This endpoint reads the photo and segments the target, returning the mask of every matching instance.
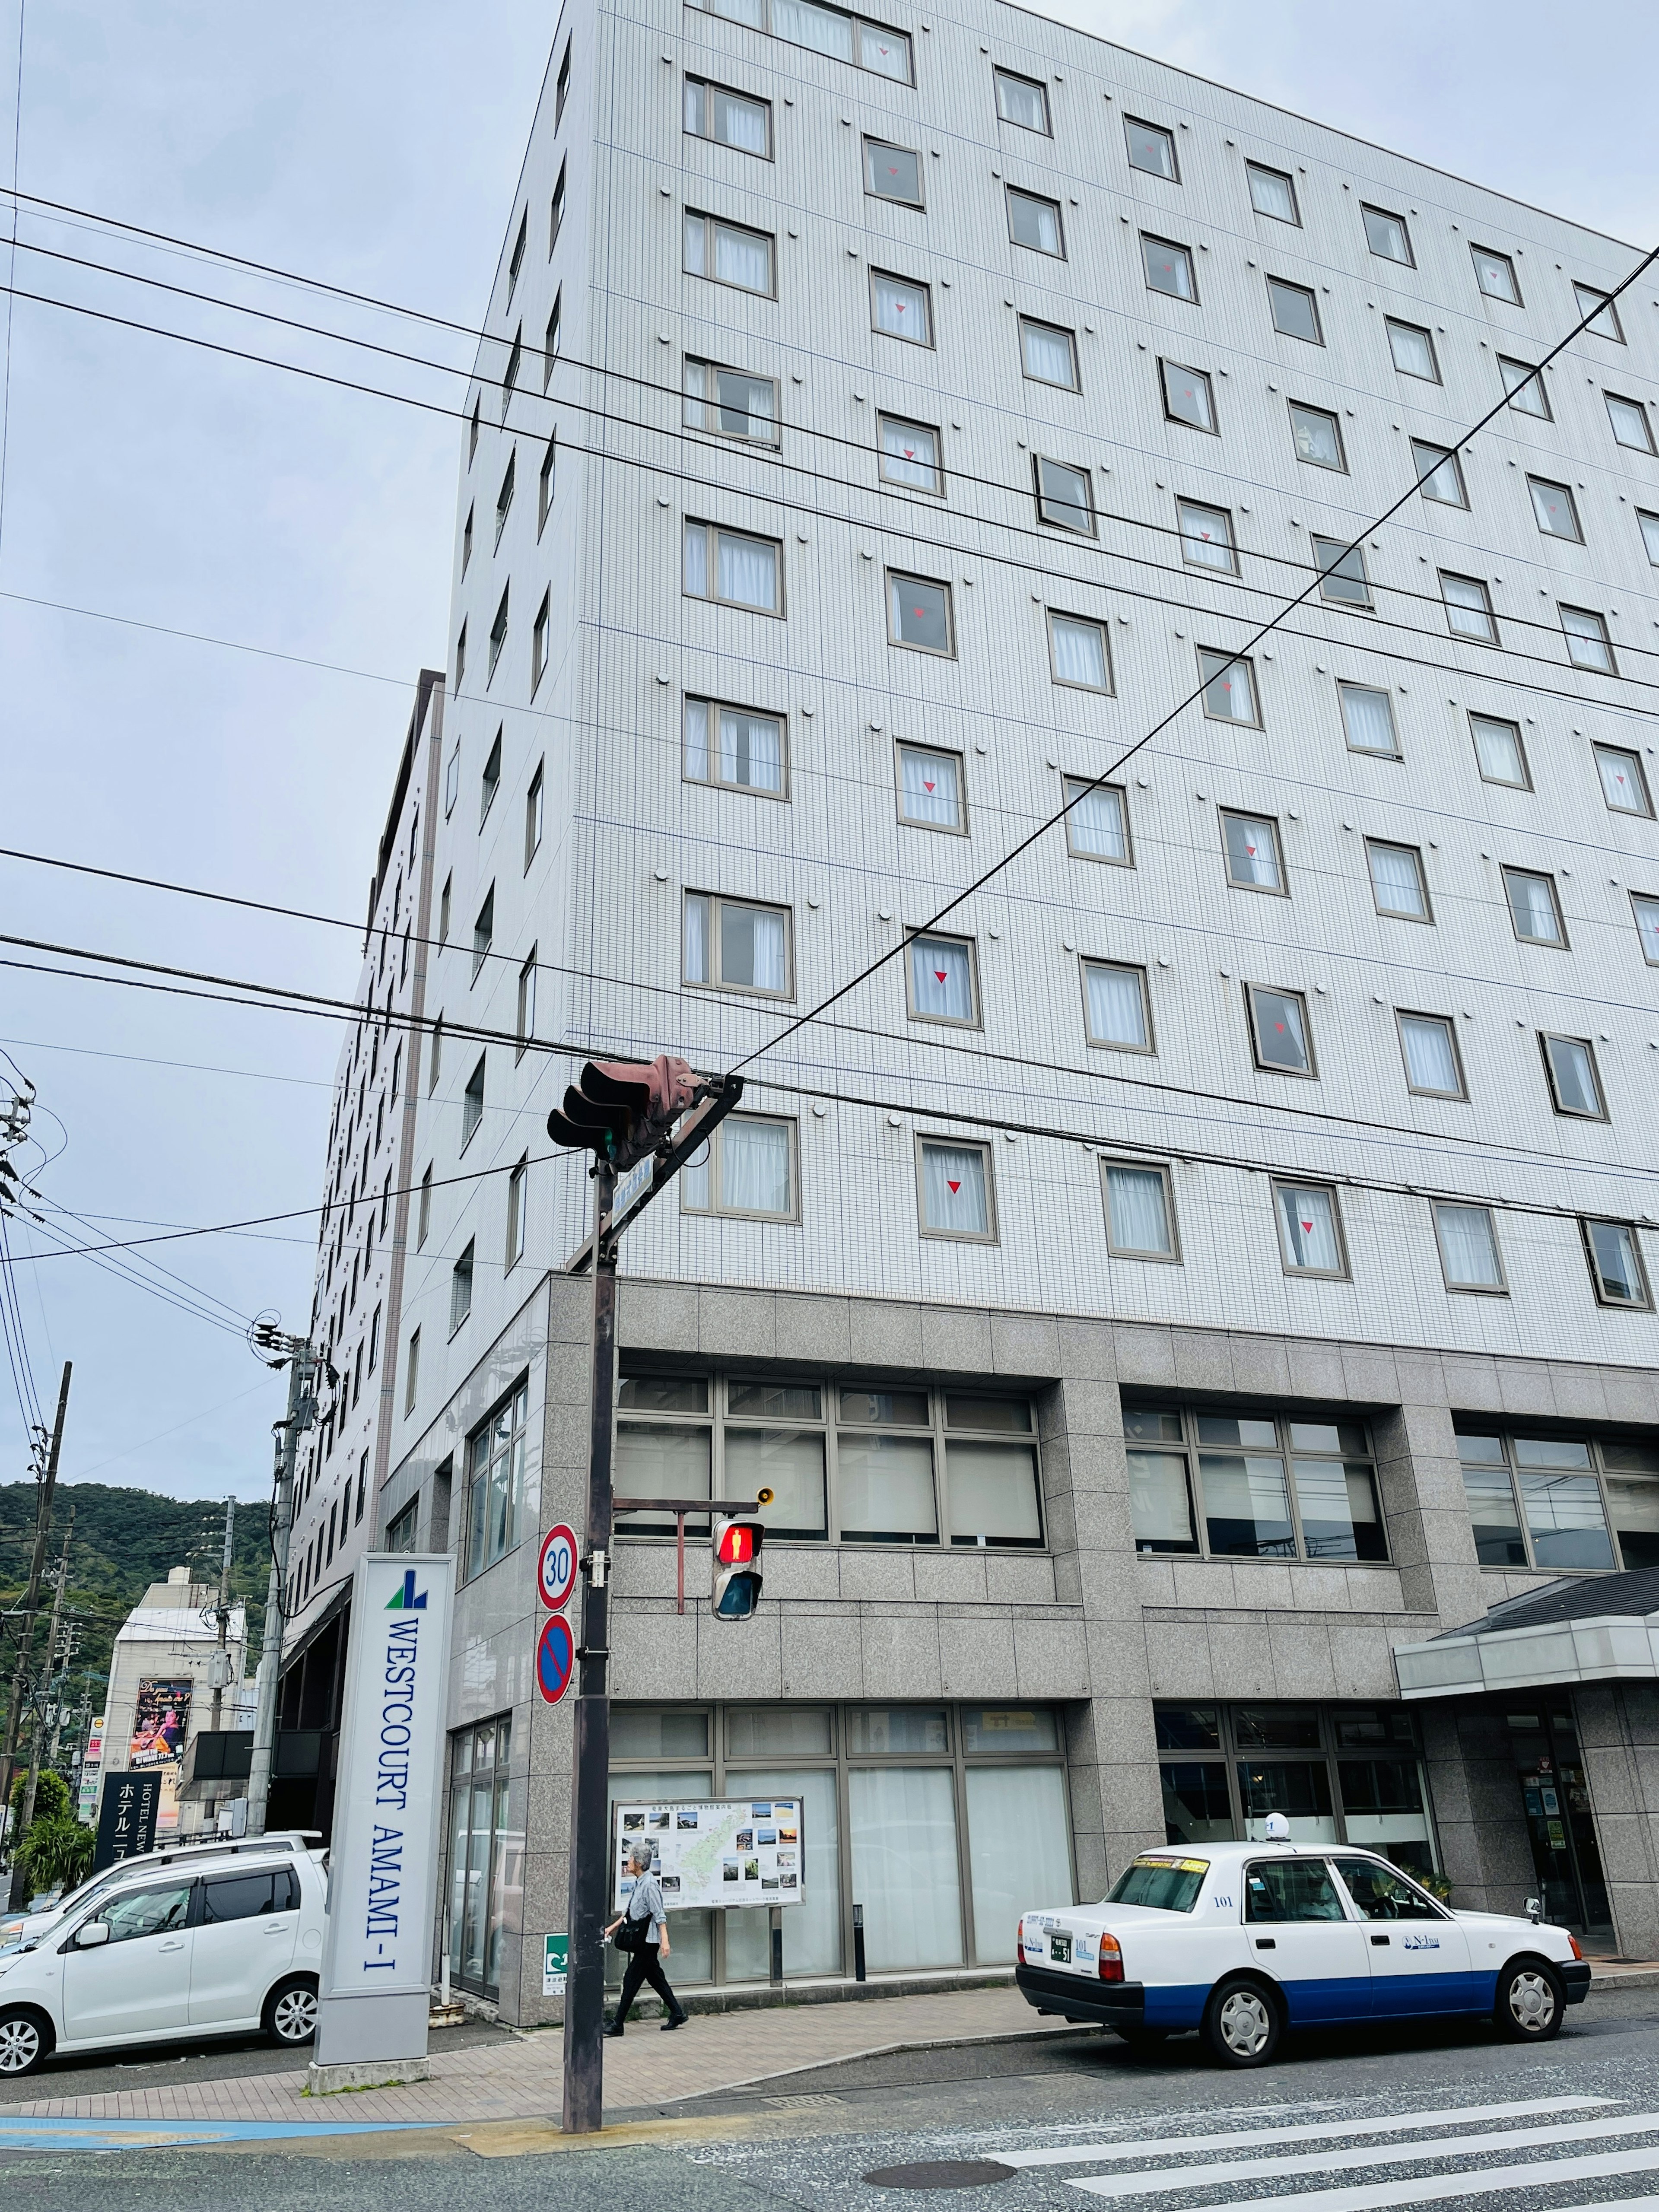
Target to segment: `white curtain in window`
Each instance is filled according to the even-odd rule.
[[[860,61],[864,69],[908,83],[911,80],[908,40],[905,35],[868,24],[860,24]]]
[[[890,480],[906,483],[930,491],[938,490],[936,439],[932,430],[884,416],[881,429],[884,473]]]
[[[1487,1208],[1445,1204],[1435,1206],[1436,1222],[1446,1264],[1447,1277],[1450,1284],[1497,1289],[1504,1285],[1492,1214]]]
[[[684,709],[684,774],[693,780],[708,781],[710,775],[708,738],[708,708],[703,701],[687,699]]]
[[[1114,1164],[1108,1167],[1107,1175],[1112,1247],[1119,1252],[1172,1253],[1166,1186],[1163,1174],[1158,1170]]]
[[[1347,744],[1356,750],[1394,756],[1397,749],[1389,696],[1385,691],[1353,685],[1340,686],[1340,696]]]
[[[1102,690],[1108,689],[1105,642],[1101,625],[1093,622],[1055,616],[1051,622],[1055,674],[1059,680]]]
[[[1117,861],[1127,861],[1128,855],[1122,793],[1110,787],[1087,788],[1073,783],[1067,787],[1068,799],[1081,787],[1084,793],[1072,808],[1067,818],[1074,851]]]
[[[1408,1074],[1413,1087],[1422,1091],[1456,1095],[1462,1087],[1451,1037],[1447,1024],[1442,1021],[1408,1018],[1402,1019],[1401,1030]]]
[[[1136,969],[1091,963],[1085,969],[1091,1036],[1092,1040],[1134,1049],[1146,1049],[1148,1045],[1141,975]]]
[[[1184,1455],[1131,1450],[1127,1455],[1133,1529],[1138,1545],[1144,1543],[1164,1549],[1195,1550]]]
[[[845,61],[853,61],[851,19],[837,12],[810,4],[810,0],[773,0],[772,28],[775,36]]]
[[[927,293],[923,288],[879,276],[874,279],[874,321],[877,331],[925,344],[929,339]]]
[[[948,1767],[854,1769],[848,1778],[854,1899],[863,1905],[867,1964],[875,1972],[960,1965],[963,1960],[953,1783]]]
[[[950,1508],[950,1534],[953,1539],[986,1539],[1036,1543],[1042,1536],[1035,1453],[1028,1444],[950,1441],[945,1454]]]
[[[917,1015],[966,1022],[973,1019],[974,1007],[970,955],[967,945],[958,940],[919,937],[911,943],[912,1000]]]
[[[933,1536],[938,1528],[931,1442],[925,1438],[874,1434],[865,1436],[842,1431],[837,1441],[837,1487],[839,1526],[842,1538],[865,1534]]]
[[[1267,822],[1230,815],[1224,818],[1230,875],[1235,883],[1276,889],[1281,886],[1276,838],[1273,825]]]
[[[1558,1097],[1563,1110],[1597,1116],[1602,1112],[1589,1046],[1576,1040],[1552,1037],[1546,1041]]]
[[[721,776],[726,782],[769,792],[781,791],[782,772],[781,726],[776,720],[723,708],[720,719]]]
[[[786,1215],[791,1212],[789,1128],[786,1123],[733,1117],[726,1121],[720,1133],[722,1206],[727,1211]]]
[[[764,106],[759,101],[737,97],[712,87],[708,93],[711,108],[712,135],[720,142],[763,156],[767,153],[767,118]]]
[[[1648,811],[1639,767],[1633,755],[1597,747],[1596,758],[1607,805],[1612,810],[1644,814]]]
[[[683,1210],[705,1212],[712,1210],[713,1203],[711,1182],[711,1145],[706,1141],[680,1170],[681,1202]]]
[[[616,1488],[622,1496],[694,1498],[711,1496],[711,1433],[706,1427],[617,1422],[616,1448]],[[629,1516],[629,1533],[674,1533],[673,1520],[654,1521],[645,1516]]]
[[[1506,724],[1476,718],[1473,721],[1474,739],[1482,774],[1489,780],[1517,785],[1524,784],[1526,779],[1518,738],[1514,730]]]
[[[1378,905],[1395,912],[1419,916],[1425,913],[1425,901],[1417,855],[1407,848],[1372,843],[1367,848]]]
[[[735,1486],[731,1495],[753,1498],[765,1486],[775,1493],[762,1516],[769,1526],[781,1531],[822,1535],[827,1529],[823,1431],[733,1427],[726,1429],[725,1480]]]
[[[708,903],[705,896],[694,894],[687,896],[684,902],[684,973],[688,981],[704,983],[709,981],[708,951]]]
[[[1063,1770],[1052,1766],[969,1768],[966,1772],[967,1817],[976,1964],[1012,1963],[1020,1916],[1035,1905],[1065,1907],[1074,1902]]]
[[[784,916],[776,910],[744,906],[724,901],[720,909],[720,980],[726,984],[781,993],[786,990],[787,979]]]
[[[835,1771],[809,1767],[798,1770],[728,1768],[726,1784],[726,1797],[761,1802],[794,1798],[801,1808],[799,1903],[783,1911],[783,1960],[786,1978],[837,1973],[842,1967],[838,1806]],[[750,1906],[726,1913],[726,1976],[729,1981],[765,1981],[770,1973],[769,1914]]]
[[[918,751],[907,746],[900,754],[904,813],[908,820],[950,828],[960,827],[957,763],[952,756]]]
[[[1027,374],[1034,379],[1074,388],[1076,381],[1071,336],[1066,331],[1027,321],[1021,324],[1024,361]]]
[[[688,273],[706,274],[706,222],[703,217],[688,212],[684,216],[683,226],[684,245],[684,265]]]
[[[777,611],[777,550],[769,544],[722,531],[718,533],[718,596],[724,600],[769,611]]]
[[[1553,943],[1559,936],[1551,886],[1546,878],[1508,872],[1505,879],[1516,933],[1522,938]]]
[[[702,525],[688,521],[685,525],[684,537],[684,591],[690,596],[707,597],[708,590],[707,531]]]
[[[1331,1193],[1318,1188],[1280,1186],[1278,1194],[1286,1261],[1295,1268],[1340,1273],[1342,1262]]]
[[[989,1232],[986,1159],[981,1149],[929,1143],[923,1146],[924,1208],[926,1224],[929,1229],[964,1235],[984,1237]]]
[[[763,294],[771,292],[771,242],[764,237],[718,222],[714,225],[715,273],[720,280],[737,287]]]

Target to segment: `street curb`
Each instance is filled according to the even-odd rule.
[[[1607,1995],[1626,1989],[1641,1990],[1659,1989],[1659,1968],[1643,1968],[1626,1972],[1594,1973],[1587,1992],[1587,1998],[1600,1993]]]
[[[1039,2042],[1073,2033],[1105,2034],[1110,2031],[1063,2024],[1047,2028],[1030,2027],[968,2035],[908,2039],[867,2047],[841,2056],[823,2057],[703,2089],[689,2090],[678,2096],[664,2096],[653,2100],[657,2105],[686,2101],[692,2099],[722,2095],[802,2075],[856,2063],[860,2061],[908,2053],[970,2048],[981,2045]]]

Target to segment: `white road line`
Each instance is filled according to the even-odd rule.
[[[1149,2195],[1254,2178],[1266,2172],[1277,2176],[1346,2170],[1504,2151],[1508,2149],[1640,2134],[1659,2135],[1659,2113],[1650,2112],[1617,2119],[1601,2118],[1570,2126],[1547,2125],[1382,2147],[1375,2146],[1285,2158],[1273,2154],[1236,2161],[1218,2160],[1128,2174],[1115,2174],[1069,2185],[1113,2198]],[[1659,2147],[1638,2155],[1649,2164],[1659,2166]]]
[[[1255,2200],[1230,2200],[1206,2209],[1206,2212],[1373,2212],[1373,2208],[1413,2204],[1508,2190],[1533,2190],[1562,2182],[1645,2171],[1659,2166],[1659,2147],[1594,2157],[1551,2160],[1352,2188],[1282,2194]],[[1649,2196],[1572,2208],[1572,2212],[1636,2212],[1636,2208],[1659,2208],[1659,2197]],[[1085,2179],[1065,2185],[1095,2193],[1109,2185]]]
[[[994,2149],[986,2153],[1003,2164],[1018,2167],[1187,2154],[1199,2151],[1241,2148],[1257,2143],[1280,2146],[1293,2142],[1400,2132],[1483,2121],[1601,2109],[1624,2100],[1596,2097],[1565,2098],[1458,2107],[1276,2128],[1261,2128],[1208,2136],[1164,2136],[1133,2141],[1115,2140],[1014,2150]]]

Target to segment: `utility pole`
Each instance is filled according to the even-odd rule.
[[[31,1754],[17,1823],[17,1834],[20,1840],[33,1820],[46,1720],[42,1700],[37,1699],[31,1739]],[[51,1616],[45,1670],[45,1687],[50,1696],[54,1663],[57,1656],[61,1613],[67,1577],[67,1565],[76,1509],[71,1505],[58,1574]],[[53,1726],[54,1757],[58,1729]]]
[[[55,1419],[37,1502],[37,1527],[23,1607],[17,1660],[10,1686],[4,1751],[0,1756],[0,1816],[9,1810],[10,1792],[15,1769],[24,1692],[33,1639],[33,1633],[73,1364],[64,1363]],[[13,1887],[21,1881],[21,1871],[15,1867],[16,1832],[11,1838],[14,1867]]]
[[[310,1338],[277,1334],[273,1325],[264,1325],[255,1331],[253,1343],[259,1352],[279,1354],[267,1362],[275,1370],[287,1364],[290,1376],[285,1419],[273,1425],[276,1440],[271,1565],[269,1583],[247,1800],[246,1834],[263,1836],[274,1759],[278,1678],[283,1637],[289,1539],[292,1526],[294,1477],[300,1436],[313,1425],[316,1408],[313,1384],[319,1363]]]
[[[224,1531],[220,1576],[216,1607],[219,1660],[214,1672],[211,1716],[211,1731],[217,1733],[221,1727],[222,1697],[228,1674],[228,1626],[230,1615],[229,1594],[235,1506],[234,1498],[226,1499]]]

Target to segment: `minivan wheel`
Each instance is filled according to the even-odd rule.
[[[1267,2064],[1274,2056],[1282,2030],[1282,2016],[1278,2001],[1259,1984],[1240,1975],[1224,1980],[1214,1989],[1205,2013],[1203,2038],[1212,2056],[1223,2064],[1241,2069]]]
[[[35,2071],[52,2053],[53,2040],[50,2026],[42,2015],[26,2008],[0,2013],[0,2076],[16,2077]]]
[[[1543,1959],[1529,1958],[1511,1963],[1499,1976],[1493,2017],[1496,2027],[1504,2037],[1519,2041],[1540,2041],[1553,2039],[1560,2032],[1565,2004],[1565,1987],[1554,1968]]]
[[[313,1977],[300,1976],[278,1984],[266,2000],[263,2021],[264,2033],[274,2042],[283,2048],[297,2048],[313,2040],[317,2027],[319,2003],[317,1984]]]

